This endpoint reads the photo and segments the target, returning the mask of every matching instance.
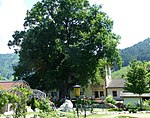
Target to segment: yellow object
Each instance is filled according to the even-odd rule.
[[[78,96],[76,97],[80,96],[80,88],[74,88],[74,92],[75,96]]]
[[[81,96],[80,95],[80,90],[81,86],[79,85],[75,85],[73,86],[74,90],[74,95],[77,97]]]

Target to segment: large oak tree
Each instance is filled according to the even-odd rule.
[[[108,17],[108,15],[101,10],[101,5],[99,6],[95,5],[91,6],[87,0],[42,0],[41,2],[37,2],[30,11],[27,11],[24,24],[24,31],[16,31],[13,35],[14,40],[8,42],[8,47],[14,47],[15,51],[19,53],[20,59],[19,64],[15,68],[15,73],[16,79],[23,79],[29,82],[32,88],[36,88],[47,91],[51,89],[56,89],[60,90],[60,96],[67,95],[72,86],[77,83],[83,86],[87,85],[90,81],[95,82],[101,76],[97,76],[99,72],[100,63],[101,61],[105,62],[110,65],[116,64],[120,65],[121,60],[119,52],[117,48],[119,41],[119,36],[112,32],[113,25],[113,21]]]

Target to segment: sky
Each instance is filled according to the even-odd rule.
[[[149,14],[150,9],[149,4],[150,6],[150,0],[90,0],[88,1],[92,4],[102,4],[102,11],[106,12],[107,14],[114,22],[113,32],[121,36],[120,43],[117,48],[123,49],[131,46],[149,37],[150,37],[150,29],[149,31],[150,25],[150,12]],[[26,11],[31,9],[32,7],[38,0],[0,0],[0,54],[9,53],[15,52],[12,50],[14,49],[10,50],[7,45],[7,44],[9,40],[13,40],[12,35],[16,30],[22,30],[23,28],[24,19],[26,15]]]

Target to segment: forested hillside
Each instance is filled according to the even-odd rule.
[[[17,63],[19,58],[17,54],[0,54],[0,76],[4,77],[3,78],[3,79],[7,79],[5,78],[10,79],[13,73],[13,65],[14,67]]]
[[[145,39],[143,42],[140,42],[128,48],[126,48],[122,50],[121,49],[121,54],[123,61],[123,66],[127,66],[129,63],[131,59],[136,58],[137,60],[144,61],[150,61],[150,38]]]
[[[123,61],[123,68],[119,69],[121,70],[113,71],[112,74],[112,78],[118,79],[123,77],[122,76],[126,74],[127,70],[127,67],[125,66],[128,66],[131,59],[132,60],[134,58],[141,61],[150,61],[150,38],[147,39],[145,39],[145,40],[134,45],[128,48],[124,48],[126,49],[121,50],[121,54]]]

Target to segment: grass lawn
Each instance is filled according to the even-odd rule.
[[[96,111],[92,114],[87,114],[86,118],[150,118],[150,113],[132,113],[118,114],[114,112],[108,112],[104,114],[103,112],[103,114],[99,112],[99,109],[95,109],[94,111]],[[73,112],[67,112],[57,111],[58,115],[59,113],[60,118],[76,118],[78,117],[74,117],[77,115]],[[27,118],[30,118],[34,116],[34,113],[28,113],[27,116]],[[2,115],[0,115],[0,118],[6,118],[6,116]],[[79,118],[84,118],[84,117],[83,113]]]
[[[97,112],[93,113],[95,114],[89,114],[85,117],[88,118],[150,118],[150,113],[132,113],[120,114],[116,114],[114,113],[113,115],[113,111],[111,115],[108,111],[108,114],[101,114]],[[77,115],[72,112],[67,112],[69,113],[65,112],[59,112],[64,115],[60,115],[65,117],[62,118],[78,118],[76,117],[74,116]],[[84,118],[84,115],[80,115],[80,117],[79,118]]]
[[[148,114],[140,114],[136,113],[134,114],[92,114],[87,116],[87,118],[150,118],[150,114],[146,113]],[[83,118],[82,116],[81,118]]]

